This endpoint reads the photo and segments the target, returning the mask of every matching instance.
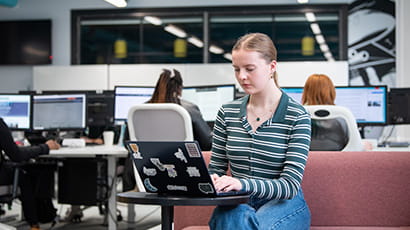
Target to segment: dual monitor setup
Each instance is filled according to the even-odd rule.
[[[90,126],[109,127],[122,124],[126,122],[129,108],[133,105],[144,103],[150,99],[155,87],[145,86],[116,86],[114,90],[109,90],[100,92],[92,91],[45,91],[41,93],[23,92],[16,94],[0,94],[0,114],[11,130],[82,130]],[[388,91],[387,86],[351,86],[347,87],[336,87],[336,99],[335,104],[347,107],[351,110],[359,126],[395,124],[410,124],[410,113],[409,109],[410,97],[410,88],[392,88]],[[221,105],[236,98],[235,85],[227,85],[184,87],[182,94],[182,98],[199,106],[205,120],[210,123],[214,121]],[[283,91],[300,103],[303,91],[303,87],[283,87]]]

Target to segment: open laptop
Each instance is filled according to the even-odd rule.
[[[242,191],[219,192],[217,193],[208,172],[207,166],[202,156],[198,142],[194,141],[127,141],[126,146],[129,152],[147,192],[166,194],[200,197],[225,196],[247,194]]]

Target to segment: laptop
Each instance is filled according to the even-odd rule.
[[[125,145],[129,152],[147,192],[162,194],[180,195],[198,197],[209,197],[238,195],[247,194],[243,191],[216,192],[200,149],[199,145],[197,141],[127,141]]]

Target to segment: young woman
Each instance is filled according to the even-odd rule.
[[[194,104],[185,100],[180,99],[182,92],[183,85],[183,81],[181,75],[178,71],[174,69],[172,74],[171,70],[164,69],[160,76],[158,80],[152,97],[147,103],[175,103],[180,105],[187,110],[191,117],[193,129],[194,139],[198,141],[202,150],[210,150],[212,142],[212,136],[210,128],[203,118],[201,113],[198,107]]]
[[[248,95],[231,103],[223,105],[219,110],[215,124],[211,159],[209,169],[215,184],[216,189],[220,191],[241,190],[249,192],[251,196],[250,203],[226,207],[220,206],[215,209],[209,224],[212,230],[244,229],[248,230],[255,229],[265,230],[274,229],[309,229],[310,223],[310,212],[302,194],[301,184],[308,153],[310,141],[310,117],[303,107],[293,100],[278,87],[276,72],[276,49],[272,41],[267,35],[259,33],[252,33],[239,38],[232,50],[232,62],[237,81]],[[225,175],[229,166],[232,176]]]

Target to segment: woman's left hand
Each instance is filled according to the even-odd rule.
[[[239,179],[233,178],[234,177],[223,175],[225,176],[217,177],[219,178],[214,178],[214,184],[215,188],[218,192],[223,191],[221,192],[226,192],[234,190],[234,191],[238,191],[242,189],[242,185]]]

